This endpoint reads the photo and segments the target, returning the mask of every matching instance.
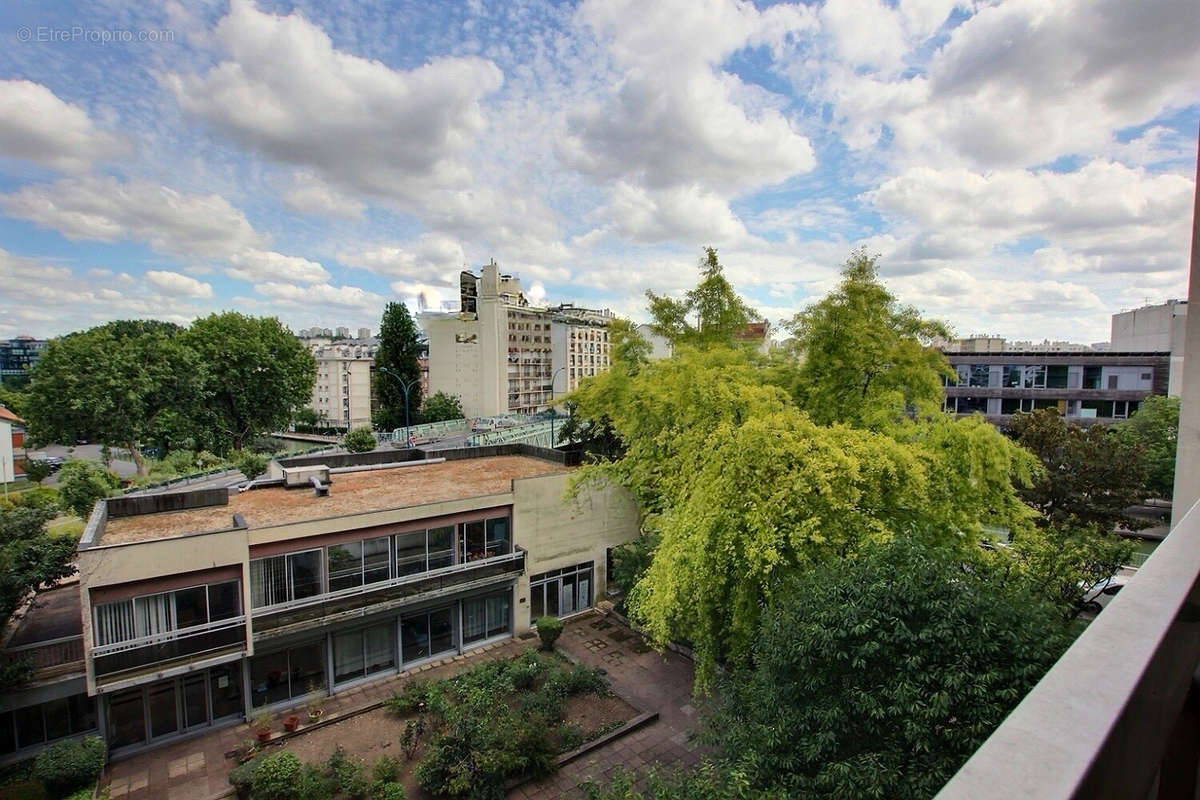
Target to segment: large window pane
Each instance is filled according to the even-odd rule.
[[[331,592],[354,587],[362,585],[362,542],[352,542],[328,547],[328,564],[329,588]]]
[[[95,640],[97,646],[130,640],[137,637],[132,600],[124,600],[116,602],[98,605],[95,609]]]
[[[1046,368],[1046,388],[1067,388],[1068,382],[1069,368],[1064,365],[1053,365]]]
[[[289,697],[289,668],[287,651],[256,656],[251,659],[250,672],[252,703],[255,707],[277,703]]]
[[[208,589],[209,615],[210,621],[217,621],[238,616],[240,608],[240,587],[237,581],[228,582],[210,585]]]
[[[363,633],[363,639],[365,671],[368,675],[394,667],[394,624],[386,623],[366,629]]]
[[[291,587],[291,600],[297,600],[315,596],[321,593],[321,550],[313,550],[303,553],[291,554],[287,555]]]
[[[470,561],[485,557],[485,534],[483,521],[462,523],[464,561]]]
[[[114,749],[143,742],[146,740],[142,691],[140,687],[111,695],[108,704],[108,716],[107,737],[110,747]]]
[[[453,536],[454,530],[453,526],[446,526],[428,530],[428,569],[432,570],[453,565]]]
[[[425,658],[430,655],[430,646],[428,620],[428,614],[422,613],[413,615],[406,615],[401,618],[401,636],[402,660],[407,663]]]
[[[294,648],[290,651],[291,673],[291,693],[293,697],[303,696],[311,691],[316,691],[322,689],[326,686],[325,669],[325,647],[323,641]]]
[[[363,541],[363,557],[364,583],[371,583],[388,580],[390,576],[390,537],[382,537],[374,539]]]
[[[174,618],[174,605],[171,593],[162,593],[143,597],[135,598],[134,603],[137,619],[139,637],[161,634],[175,629]]]
[[[546,614],[544,602],[546,584],[531,585],[530,592],[531,624],[536,623],[537,619]]]
[[[487,637],[486,599],[478,599],[464,600],[462,604],[463,628],[463,640],[464,644],[472,643],[483,639]]]
[[[45,731],[43,721],[42,710],[40,704],[28,707],[17,709],[14,713],[16,723],[18,743],[20,749],[45,742]]]
[[[449,651],[454,649],[453,624],[452,608],[430,612],[430,626],[431,654],[434,655]]]
[[[418,531],[396,535],[396,564],[398,577],[423,572],[426,568],[426,531]]]
[[[252,607],[257,608],[287,602],[288,595],[287,556],[279,556],[253,560],[250,564]]]
[[[85,694],[77,694],[69,698],[69,709],[72,733],[78,733],[95,730],[97,726],[96,713],[96,699]]]
[[[487,637],[495,637],[510,630],[510,613],[511,597],[509,592],[503,594],[487,598],[487,621],[488,625]]]
[[[207,598],[207,591],[205,586],[200,586],[174,591],[174,596],[176,628],[184,628],[208,623]]]
[[[509,540],[509,518],[497,518],[486,520],[486,549],[489,557],[510,553]]]
[[[148,692],[148,706],[150,719],[151,737],[155,738],[176,732],[179,728],[176,704],[176,689],[174,679],[152,685]]]
[[[333,640],[334,646],[334,676],[335,684],[362,677],[364,673],[363,648],[363,638],[360,630],[336,635]]]
[[[71,734],[68,698],[63,698],[49,701],[42,705],[45,727],[46,740],[51,740],[65,737]]]
[[[206,683],[208,677],[203,673],[195,673],[184,677],[182,705],[184,714],[184,728],[191,728],[206,724],[209,720]]]
[[[209,672],[210,691],[212,706],[212,718],[216,720],[244,712],[241,685],[241,671],[240,664],[227,664],[212,668]]]
[[[16,740],[13,716],[12,712],[2,712],[0,715],[0,754],[6,754],[16,751]]]

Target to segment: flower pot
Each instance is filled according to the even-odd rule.
[[[316,709],[308,711],[308,719],[310,723],[315,723],[320,721],[323,715],[323,709]]]
[[[271,733],[270,729],[261,729],[257,731],[257,737],[260,742],[266,742],[270,739]]]
[[[300,720],[299,716],[295,715],[290,715],[284,719],[283,725],[286,732],[293,732],[298,728]]]

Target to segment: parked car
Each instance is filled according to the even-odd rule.
[[[1110,577],[1100,581],[1087,589],[1082,596],[1080,601],[1084,610],[1093,613],[1099,613],[1108,602],[1126,585],[1131,576],[1121,573],[1117,573]]]
[[[33,462],[38,462],[47,464],[50,468],[51,472],[57,472],[65,463],[65,459],[57,456],[49,456],[44,453],[32,453],[27,456],[27,460]]]

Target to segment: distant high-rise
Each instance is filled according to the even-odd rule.
[[[359,327],[357,334],[357,338],[361,340],[371,339],[371,329],[364,327]]]

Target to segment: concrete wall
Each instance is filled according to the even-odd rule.
[[[0,483],[7,483],[15,480],[15,468],[13,448],[12,425],[6,421],[0,421]]]
[[[640,522],[638,511],[632,497],[624,488],[611,484],[582,490],[577,499],[569,500],[563,497],[572,474],[560,474],[514,480],[513,525],[514,543],[528,551],[525,574],[518,580],[515,633],[520,633],[529,629],[529,575],[590,561],[594,561],[594,598],[607,591],[605,568],[607,549],[630,541],[636,537]]]
[[[421,323],[429,340],[428,381],[430,395],[440,391],[460,397],[464,414],[468,418],[491,415],[497,412],[484,413],[481,389],[481,334],[479,322],[473,318],[457,315],[440,315],[429,314],[421,316]]]

